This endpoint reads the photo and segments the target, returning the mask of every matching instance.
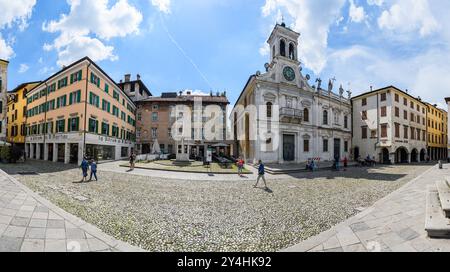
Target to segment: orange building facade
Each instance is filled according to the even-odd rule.
[[[134,148],[135,140],[135,114],[136,108],[133,102],[107,74],[89,58],[85,57],[56,73],[28,92],[27,97],[27,112],[25,150],[28,158],[48,161],[70,163],[80,163],[84,156],[101,161],[117,160],[129,157]]]

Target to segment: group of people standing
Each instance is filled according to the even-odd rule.
[[[80,166],[82,170],[83,177],[81,181],[82,182],[88,182],[92,181],[93,176],[97,182],[98,181],[97,174],[97,163],[92,158],[89,162],[85,156]],[[90,176],[89,180],[87,180],[89,168],[90,170]]]

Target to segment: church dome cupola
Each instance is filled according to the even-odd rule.
[[[298,60],[298,42],[300,34],[286,27],[286,25],[284,22],[281,24],[277,24],[271,34],[267,42],[271,49],[271,61],[281,58],[289,60],[296,63],[298,65],[300,64]]]

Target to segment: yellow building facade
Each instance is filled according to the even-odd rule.
[[[34,159],[68,163],[80,163],[84,156],[101,161],[116,160],[128,158],[133,150],[135,142],[135,114],[136,108],[133,102],[107,74],[89,58],[85,57],[53,75],[27,93],[27,111],[25,152],[29,158]]]
[[[428,153],[431,160],[446,160],[448,156],[448,148],[447,150],[448,142],[448,114],[445,110],[439,109],[436,105],[432,105],[427,102],[427,122],[428,144]]]
[[[20,85],[13,90],[8,93],[7,116],[7,130],[6,132],[7,142],[24,148],[25,140],[26,117],[27,111],[27,100],[26,96],[27,92],[36,86],[41,82],[31,82],[29,83],[25,83]]]
[[[0,59],[0,143],[5,142],[6,140],[6,136],[7,122],[6,118],[7,112],[7,80],[8,72],[7,74],[9,62],[5,60]]]

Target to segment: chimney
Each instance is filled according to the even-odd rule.
[[[373,89],[373,86],[370,86],[370,90],[372,93]]]
[[[126,74],[125,77],[125,82],[130,82],[131,76],[130,74]]]
[[[141,78],[140,74],[137,74],[137,80],[139,81]]]

